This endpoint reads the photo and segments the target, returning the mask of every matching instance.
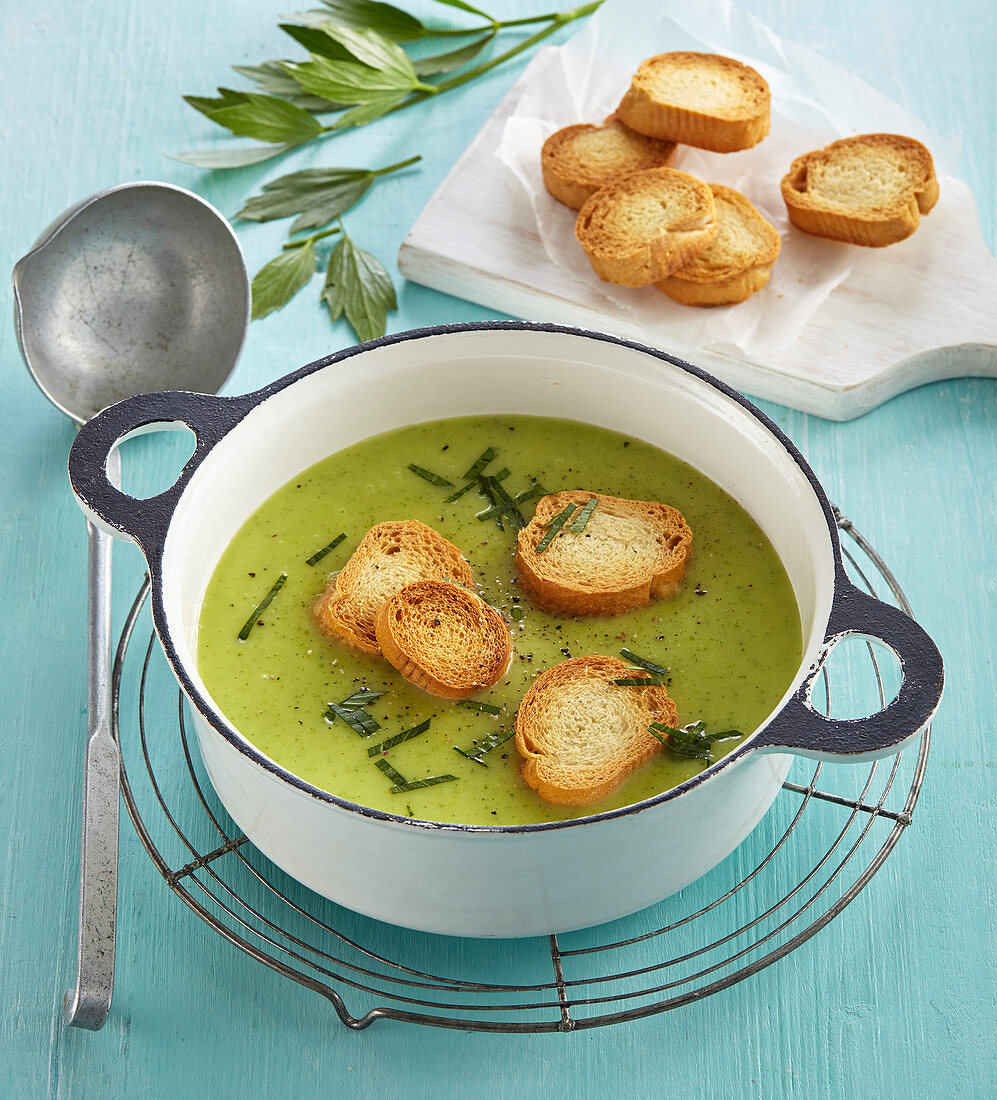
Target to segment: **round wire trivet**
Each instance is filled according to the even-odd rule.
[[[185,704],[151,630],[145,649],[129,646],[149,592],[147,579],[137,595],[120,636],[113,673],[114,725],[121,746],[123,795],[139,838],[172,891],[220,935],[263,964],[327,998],[344,1024],[360,1030],[379,1018],[468,1030],[517,1033],[569,1031],[637,1019],[699,1000],[734,985],[783,957],[821,930],[854,899],[885,861],[908,824],[919,794],[929,747],[930,725],[904,754],[870,765],[816,765],[799,759],[781,793],[761,824],[730,858],[686,890],[629,918],[579,932],[525,940],[470,940],[412,932],[357,915],[313,894],[272,865],[242,835],[218,802],[188,737]],[[895,579],[867,541],[836,511],[847,569],[856,583],[884,599],[883,585],[908,615],[911,610]],[[150,730],[162,695],[179,699],[175,729]],[[866,645],[881,706],[887,701],[884,679],[872,644]],[[825,710],[830,711],[831,681],[825,668],[823,679]],[[121,721],[125,702],[137,709],[135,724]]]

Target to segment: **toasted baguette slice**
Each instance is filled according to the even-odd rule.
[[[406,679],[432,694],[446,698],[463,698],[492,685],[504,675],[511,661],[512,641],[508,627],[501,615],[470,590],[446,581],[423,580],[406,585],[383,604],[375,620],[376,637],[383,655]]]
[[[566,660],[541,673],[519,706],[515,723],[515,745],[524,759],[522,774],[525,782],[550,803],[579,806],[588,805],[607,797],[633,771],[657,753],[663,746],[648,729],[652,721],[675,726],[677,714],[675,705],[664,687],[617,686],[613,680],[633,677],[632,669],[615,657],[591,656]]]
[[[433,529],[414,519],[379,523],[368,531],[349,560],[316,603],[314,613],[320,628],[326,633],[368,653],[380,654],[375,629],[375,618],[382,605],[401,588],[414,581],[428,578],[454,581],[467,585],[474,583],[471,568],[456,547]]]
[[[676,149],[674,142],[665,142],[634,132],[617,119],[611,118],[602,125],[582,124],[569,126],[554,133],[545,142],[541,151],[541,165],[544,184],[554,198],[577,211],[595,191],[617,178],[630,172],[670,164]]]
[[[729,152],[751,148],[769,133],[771,96],[768,84],[755,70],[740,62],[720,55],[690,52],[674,52],[653,56],[641,64],[617,110],[618,117],[632,129],[653,137],[719,152]]]
[[[915,139],[893,134],[868,134],[844,139],[796,158],[780,186],[791,222],[808,234],[871,247],[882,247],[904,239],[916,231],[922,214],[927,214],[937,202],[939,190],[930,151]]]
[[[650,599],[673,595],[677,591],[691,546],[692,533],[680,512],[666,504],[624,499],[582,490],[552,493],[539,500],[533,520],[518,533],[516,561],[520,583],[536,604],[547,610],[574,615],[612,615],[646,604]],[[598,502],[581,533],[570,530],[577,511],[541,553],[535,551],[552,520],[569,504],[583,506],[594,497]]]
[[[771,269],[779,255],[781,240],[778,232],[742,193],[714,183],[711,187],[717,211],[717,233],[707,248],[686,265],[664,280],[656,283],[657,288],[676,301],[684,304],[700,306],[728,305],[744,301],[768,282]]]
[[[594,193],[580,208],[574,233],[601,280],[629,287],[641,287],[659,281],[690,261],[710,243],[716,230],[715,204],[709,186],[689,174],[666,167],[638,171],[613,181]]]

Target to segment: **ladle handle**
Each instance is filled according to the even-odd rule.
[[[750,748],[771,751],[785,750],[798,755],[839,762],[863,762],[894,754],[915,738],[934,713],[942,694],[944,675],[942,657],[929,635],[902,610],[860,590],[840,575],[823,647],[805,682],[776,717],[750,741]],[[811,704],[812,687],[823,663],[837,642],[848,636],[859,636],[882,642],[898,657],[903,681],[895,698],[882,710],[864,718],[838,719],[819,714]]]
[[[77,978],[75,988],[67,993],[63,1004],[66,1024],[96,1031],[103,1026],[111,1006],[115,958],[120,772],[120,755],[112,729],[110,652],[111,648],[111,583],[113,538],[89,523],[88,736],[85,751],[83,778]],[[118,481],[118,455],[111,455],[109,476]]]
[[[74,492],[91,521],[109,533],[137,541],[150,562],[156,560],[177,502],[195,471],[209,451],[259,402],[258,394],[224,397],[181,391],[164,391],[133,396],[108,407],[89,420],[80,430],[69,455],[69,474]],[[169,425],[183,425],[192,431],[196,439],[195,450],[172,486],[157,495],[141,499],[125,494],[107,477],[107,462],[115,447],[128,437]]]

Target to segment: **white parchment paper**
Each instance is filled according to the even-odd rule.
[[[795,156],[854,133],[893,132],[917,138],[931,150],[939,178],[951,171],[959,157],[959,139],[939,137],[906,110],[806,47],[781,41],[750,14],[722,0],[607,0],[572,40],[548,52],[547,63],[526,88],[505,126],[497,155],[526,192],[543,246],[569,291],[572,284],[597,285],[610,304],[674,345],[732,344],[753,358],[791,345],[821,302],[863,261],[864,248],[804,235],[789,224],[779,185]],[[771,132],[756,148],[723,155],[681,145],[673,165],[711,183],[725,184],[744,193],[781,233],[782,249],[767,287],[737,306],[702,309],[677,304],[652,287],[635,290],[599,282],[574,236],[575,212],[554,200],[543,187],[539,153],[544,140],[557,129],[578,122],[600,123],[618,104],[640,62],[653,54],[677,50],[694,50],[734,56],[752,66],[768,81],[772,94]],[[917,233],[931,232],[929,217]]]

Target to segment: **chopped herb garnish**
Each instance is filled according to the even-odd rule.
[[[548,523],[546,533],[535,548],[535,553],[539,554],[545,551],[558,533],[578,507],[574,504],[569,504]]]
[[[498,706],[484,702],[472,700],[463,700],[459,705],[471,709],[493,714],[497,714],[501,713],[502,708]]]
[[[497,449],[493,447],[489,447],[479,456],[468,470],[463,476],[463,480],[468,481],[472,481],[476,480],[490,462],[496,457],[498,453]]]
[[[476,479],[468,482],[454,493],[444,499],[444,503],[451,503],[457,500],[472,489],[478,487],[478,483]]]
[[[708,763],[714,763],[714,758],[711,751],[713,743],[743,736],[740,731],[732,730],[711,734],[704,729],[702,721],[696,721],[680,728],[676,728],[660,723],[652,723],[648,730],[671,751],[677,755],[704,760]]]
[[[663,686],[662,680],[658,677],[652,678],[627,678],[615,679],[611,682],[618,686]]]
[[[574,532],[583,532],[598,502],[597,498],[594,497],[589,499],[575,518],[571,526],[570,530]]]
[[[490,734],[475,744],[471,749],[465,750],[454,745],[454,750],[466,758],[483,766],[487,766],[481,757],[508,740],[513,736],[514,730],[505,731],[500,729]]]
[[[665,667],[637,655],[627,648],[622,648],[620,653],[628,662],[662,677],[667,676],[669,670]]]
[[[407,782],[403,776],[393,768],[391,764],[386,760],[382,758],[375,761],[375,765],[391,782],[400,786],[405,785]]]
[[[429,718],[409,729],[404,731],[368,748],[368,757],[374,757],[401,743],[413,738],[428,729],[433,719]]]
[[[369,691],[365,689],[352,695],[341,702],[327,704],[326,719],[332,722],[339,717],[362,737],[367,737],[375,733],[381,728],[379,722],[363,709],[370,703],[379,698],[386,693]]]
[[[547,495],[547,491],[541,484],[537,483],[513,497],[517,504],[522,504],[536,497]]]
[[[485,511],[477,514],[477,520],[482,521],[493,517],[502,526],[501,522],[502,516],[508,519],[519,529],[526,526],[526,522],[520,510],[516,501],[504,488],[497,477],[484,475],[479,478],[481,489],[494,505]]]
[[[408,465],[408,469],[431,484],[442,487],[452,487],[454,483],[436,473],[413,463]]]
[[[239,641],[245,641],[256,624],[260,616],[276,596],[284,584],[287,578],[286,572],[282,572],[265,596],[249,617],[239,632],[238,637]]]
[[[329,543],[316,552],[305,561],[307,565],[312,566],[316,564],[344,540],[346,537],[346,533],[341,533]]]
[[[377,692],[363,689],[339,703],[338,706],[345,707],[360,707],[365,706],[386,694],[386,692]]]
[[[431,776],[426,778],[413,781],[400,781],[390,788],[390,793],[396,794],[401,793],[405,793],[414,790],[452,781],[456,781],[457,777],[449,774]]]
[[[521,607],[517,606],[513,606],[510,610],[509,614],[512,619],[517,622],[523,620],[525,616],[525,610]]]

